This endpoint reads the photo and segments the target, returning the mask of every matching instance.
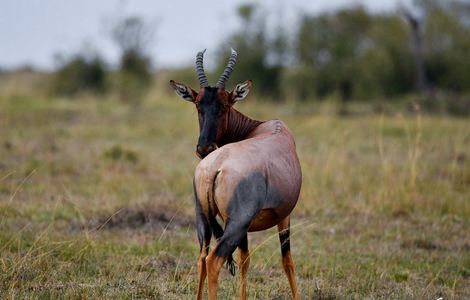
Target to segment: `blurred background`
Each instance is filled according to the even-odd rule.
[[[177,8],[171,3],[148,1],[116,1],[109,0],[96,3],[89,1],[66,3],[59,1],[23,1],[5,2],[1,4],[0,33],[6,41],[0,49],[1,90],[7,89],[5,82],[14,78],[19,85],[29,85],[31,81],[21,81],[20,77],[32,80],[39,86],[33,90],[55,96],[75,97],[83,92],[104,95],[114,94],[124,101],[138,103],[152,87],[166,89],[167,79],[172,78],[197,86],[193,69],[195,53],[208,47],[205,64],[212,80],[216,80],[224,66],[231,46],[239,52],[239,60],[231,84],[251,78],[255,84],[254,92],[261,98],[272,101],[337,101],[341,113],[348,113],[347,103],[353,101],[371,103],[377,107],[383,106],[383,102],[409,104],[417,101],[428,111],[464,115],[470,114],[470,60],[468,54],[470,47],[470,5],[468,1],[418,0],[343,1],[339,0],[317,3],[301,0],[285,3],[281,1],[227,1],[211,4],[209,9],[204,5],[190,1],[180,1]],[[9,86],[11,93],[20,93],[21,86]],[[421,97],[409,99],[412,95]]]
[[[205,65],[210,83],[215,84],[225,65],[232,46],[238,51],[238,62],[226,88],[250,78],[254,83],[250,95],[235,108],[256,120],[282,119],[294,134],[303,174],[303,184],[298,204],[292,213],[291,244],[302,299],[470,299],[470,2],[466,0],[361,0],[221,1],[17,0],[0,2],[0,299],[192,299],[195,293],[199,247],[195,229],[192,178],[199,160],[194,153],[199,131],[195,106],[178,98],[168,84],[170,79],[199,88],[194,68],[196,53],[206,48]],[[290,291],[280,263],[280,247],[276,228],[249,235],[251,259],[248,284],[250,299],[290,299]],[[221,273],[219,297],[231,300],[238,292],[238,276],[231,277],[225,269]]]

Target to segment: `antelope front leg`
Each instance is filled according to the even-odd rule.
[[[247,236],[246,234],[239,246],[239,259],[240,281],[240,299],[242,300],[246,300],[247,298],[247,272],[249,267],[250,259],[248,247],[248,241]]]

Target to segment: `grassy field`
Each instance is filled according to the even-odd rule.
[[[98,101],[85,97],[73,100],[12,95],[0,97],[0,299],[54,298],[71,299],[101,298],[106,299],[191,299],[196,288],[196,263],[198,248],[193,214],[192,175],[198,160],[194,153],[198,133],[196,115],[191,105],[174,97],[153,91],[140,107],[131,107],[113,100]],[[302,299],[470,299],[470,120],[421,115],[418,110],[412,113],[362,114],[342,118],[313,104],[268,104],[249,98],[237,108],[258,119],[279,118],[285,120],[295,134],[303,172],[303,186],[300,201],[293,214],[292,245]],[[249,235],[252,260],[249,275],[249,299],[290,299],[290,291],[280,263],[280,249],[276,229]],[[238,297],[238,276],[232,277],[226,269],[221,274],[220,299],[230,299]]]

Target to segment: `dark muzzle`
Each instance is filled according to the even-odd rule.
[[[212,144],[205,146],[197,145],[196,152],[198,156],[202,159],[205,157],[217,148],[218,147],[214,144]]]

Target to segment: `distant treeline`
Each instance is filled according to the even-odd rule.
[[[254,92],[263,98],[275,100],[292,99],[307,101],[335,98],[345,103],[351,100],[366,101],[377,99],[399,99],[406,95],[417,94],[428,100],[431,108],[434,99],[441,98],[455,106],[450,111],[470,113],[470,4],[464,1],[428,0],[417,0],[411,8],[400,8],[390,13],[372,13],[359,6],[316,15],[302,15],[296,28],[288,28],[281,22],[274,28],[268,26],[262,5],[244,5],[239,7],[238,14],[242,22],[241,28],[223,41],[218,52],[217,67],[208,77],[217,78],[227,62],[228,44],[236,49],[240,55],[229,85],[251,78],[255,82]],[[97,55],[77,55],[63,61],[58,70],[52,90],[59,93],[72,94],[85,90],[98,92],[117,91],[123,99],[138,99],[150,84],[151,61],[145,53],[145,40],[148,33],[144,22],[140,18],[129,18],[116,24],[111,36],[123,51],[119,70],[111,72],[105,62]],[[196,76],[176,69],[174,72],[191,78]]]
[[[257,84],[259,93],[276,99],[287,96],[305,100],[323,98],[333,95],[345,101],[352,99],[359,100],[398,96],[419,91],[433,92],[439,90],[461,93],[470,93],[470,3],[462,1],[418,1],[412,11],[403,8],[391,13],[372,14],[361,7],[355,7],[318,15],[304,15],[301,19],[297,32],[289,32],[281,26],[272,32],[266,30],[265,21],[257,6],[244,6],[239,9],[239,14],[243,21],[243,28],[227,40],[241,53],[239,62],[233,80],[238,81],[249,75]],[[225,59],[221,59],[221,69]]]
[[[109,32],[110,37],[120,50],[121,54],[117,69],[112,70],[98,52],[90,49],[85,49],[78,53],[65,57],[61,56],[57,57],[58,67],[49,84],[49,92],[58,95],[73,96],[84,93],[94,93],[98,94],[113,93],[126,102],[138,103],[152,82],[152,63],[147,51],[148,44],[152,38],[153,32],[152,28],[140,17],[132,16],[116,20]]]

